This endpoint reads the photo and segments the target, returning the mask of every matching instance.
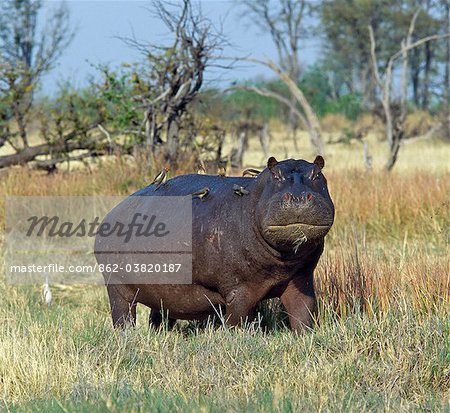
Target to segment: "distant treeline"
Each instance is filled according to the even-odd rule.
[[[267,33],[275,47],[276,53],[271,59],[254,56],[223,56],[224,48],[229,45],[225,26],[220,31],[192,0],[175,3],[154,0],[150,9],[165,25],[169,34],[164,44],[127,38],[122,40],[140,53],[140,61],[125,62],[119,67],[98,66],[93,68],[98,74],[88,87],[79,90],[66,83],[54,97],[38,97],[43,75],[51,71],[76,34],[71,25],[69,8],[60,2],[40,24],[42,3],[38,0],[5,0],[0,3],[0,150],[0,168],[31,163],[36,168],[54,172],[59,164],[114,154],[145,158],[148,166],[163,162],[175,165],[194,154],[199,161],[213,154],[217,161],[223,161],[222,150],[224,135],[231,134],[236,142],[232,153],[225,156],[240,165],[250,135],[258,134],[262,146],[266,148],[269,137],[268,120],[277,119],[286,125],[295,141],[297,129],[306,130],[315,153],[323,153],[325,142],[321,132],[324,117],[332,113],[352,122],[368,112],[384,126],[383,134],[389,146],[388,171],[395,164],[402,140],[411,137],[407,125],[408,113],[418,110],[435,118],[426,132],[430,136],[445,136],[450,142],[450,0],[334,0],[312,2],[305,0],[239,0],[236,5],[244,11],[242,20]],[[232,79],[235,62],[245,62],[270,68],[273,78],[234,82],[220,88],[208,88],[204,81],[211,67],[220,65]],[[321,58],[308,67],[303,60],[303,46],[313,37],[321,40]],[[348,134],[347,126],[344,135],[363,140],[369,127]]]
[[[289,92],[286,86],[280,80],[247,81],[236,83],[236,87],[231,90],[209,89],[199,95],[199,101],[196,108],[202,114],[229,120],[244,116],[248,119],[259,120],[267,120],[271,119],[288,120],[289,113],[284,105],[270,97],[262,96],[238,86],[254,86],[277,92],[283,95],[289,96]],[[319,118],[329,114],[340,114],[351,120],[355,120],[366,110],[363,105],[363,96],[359,91],[352,92],[348,91],[337,96],[333,94],[332,89],[324,73],[313,66],[307,70],[301,79],[299,86],[304,93]]]

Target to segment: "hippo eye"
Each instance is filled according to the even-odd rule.
[[[272,171],[271,171],[274,178],[279,181],[284,181],[285,179],[280,169],[276,168],[273,168]]]
[[[307,177],[310,181],[314,181],[317,177],[317,170],[316,172],[313,168],[313,170],[310,170],[312,171],[308,173]]]
[[[311,172],[309,176],[310,180],[314,181],[322,177],[323,176],[320,169],[321,168],[315,167]]]

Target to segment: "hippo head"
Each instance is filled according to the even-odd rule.
[[[304,160],[287,160],[279,162],[273,157],[269,158],[267,168],[261,176],[264,187],[257,205],[257,221],[263,238],[270,246],[279,251],[292,251],[296,253],[303,245],[320,242],[329,231],[334,221],[334,206],[328,191],[327,182],[322,172],[324,165],[324,159],[318,155],[312,164]]]

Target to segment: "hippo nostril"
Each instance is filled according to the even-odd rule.
[[[288,202],[292,200],[293,196],[291,193],[287,192],[285,192],[282,197],[284,201]]]

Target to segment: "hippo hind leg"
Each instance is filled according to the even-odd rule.
[[[125,299],[120,293],[115,285],[108,285],[107,288],[110,304],[113,326],[117,328],[124,328],[128,325],[135,326],[136,320],[136,303],[133,299],[131,302]]]
[[[153,329],[158,329],[162,326],[165,326],[169,331],[172,330],[176,322],[176,319],[167,316],[165,317],[164,318],[160,310],[156,309],[151,309],[150,311],[149,322],[149,327]]]

